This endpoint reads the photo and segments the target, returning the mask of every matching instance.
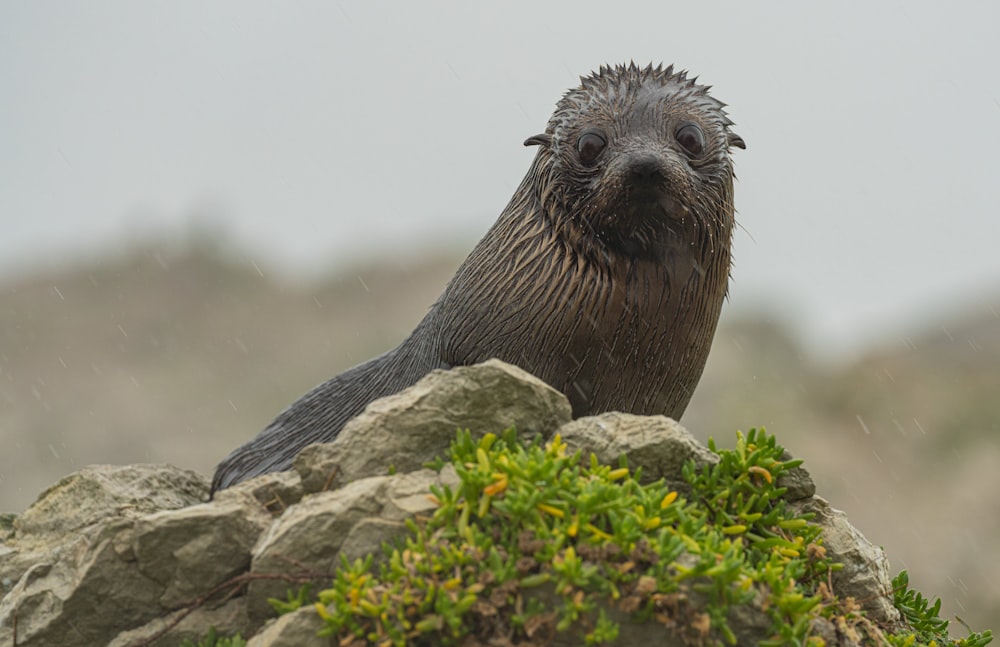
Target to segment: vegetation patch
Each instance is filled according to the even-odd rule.
[[[738,435],[735,450],[718,450],[710,440],[709,447],[721,457],[714,466],[684,468],[685,494],[663,481],[643,486],[622,459],[618,466],[602,465],[592,456],[570,455],[558,436],[547,443],[520,440],[512,430],[475,441],[468,432],[458,432],[449,456],[460,477],[460,486],[435,488],[431,493],[438,508],[430,518],[412,520],[408,537],[401,546],[386,547],[387,558],[374,568],[372,557],[341,565],[330,588],[318,592],[315,608],[327,625],[320,634],[334,637],[340,645],[415,645],[544,644],[559,636],[588,644],[629,644],[637,636],[674,635],[689,644],[736,644],[738,635],[762,645],[824,645],[831,635],[894,646],[954,644],[979,647],[992,641],[990,631],[952,642],[935,606],[908,589],[905,572],[895,582],[894,601],[913,630],[890,635],[867,619],[854,601],[833,596],[829,575],[840,566],[827,559],[819,526],[787,509],[777,479],[802,461],[782,461],[783,449],[761,429]],[[305,588],[274,604],[283,613],[307,605],[312,597]]]

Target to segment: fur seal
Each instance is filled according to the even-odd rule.
[[[515,364],[562,391],[571,401],[574,417],[612,411],[680,418],[702,373],[728,286],[731,236],[734,222],[732,147],[746,148],[720,103],[683,70],[632,64],[602,67],[564,95],[542,134],[528,138],[524,145],[539,147],[532,165],[505,210],[457,271],[443,293],[408,338],[396,348],[331,378],[296,401],[252,440],[233,451],[219,464],[212,483],[213,492],[257,475],[290,468],[293,458],[305,445],[333,440],[346,422],[374,400],[408,388],[432,369],[474,364],[494,357]]]

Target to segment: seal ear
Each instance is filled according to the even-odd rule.
[[[543,133],[528,138],[524,142],[524,147],[538,145],[547,147],[551,144],[553,137],[551,134]]]
[[[732,147],[737,147],[741,149],[746,149],[746,145],[744,140],[740,136],[735,133],[731,132],[727,132],[728,144]]]

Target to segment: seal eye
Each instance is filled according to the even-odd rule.
[[[677,131],[675,135],[677,141],[689,156],[695,158],[699,156],[704,152],[705,146],[705,139],[703,131],[695,124],[689,123],[681,126]]]
[[[593,165],[606,147],[606,141],[601,133],[589,131],[582,134],[578,141],[578,152],[580,160],[584,165],[589,166]]]

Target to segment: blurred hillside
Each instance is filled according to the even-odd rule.
[[[0,511],[19,511],[58,478],[89,463],[169,462],[210,475],[215,463],[237,445],[255,435],[275,414],[316,383],[401,341],[424,314],[460,262],[460,255],[421,259],[382,259],[309,285],[283,283],[243,254],[223,249],[210,238],[143,244],[110,259],[14,279],[0,289]],[[731,446],[735,430],[766,425],[793,454],[804,458],[822,493],[891,556],[894,569],[909,569],[914,586],[944,599],[944,613],[959,615],[977,629],[989,628],[1000,612],[1000,501],[1000,294],[992,294],[964,312],[948,313],[839,365],[818,364],[785,325],[766,313],[726,312],[706,372],[683,422],[694,434]]]

